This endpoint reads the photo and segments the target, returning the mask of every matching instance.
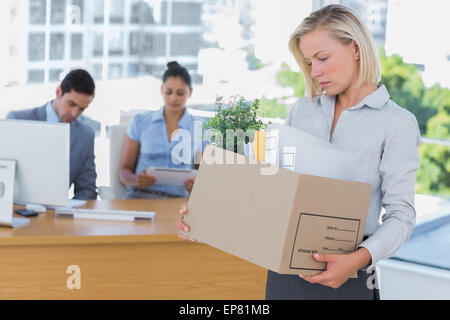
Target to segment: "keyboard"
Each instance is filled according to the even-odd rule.
[[[104,209],[97,209],[75,208],[55,208],[55,215],[61,217],[71,217],[75,219],[87,219],[102,220],[125,221],[137,221],[144,220],[149,221],[154,220],[155,212],[145,211],[120,210]]]

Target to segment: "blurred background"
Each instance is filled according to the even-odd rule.
[[[194,111],[207,116],[213,114],[216,96],[230,97],[239,94],[248,99],[262,99],[262,116],[282,121],[297,98],[304,95],[303,78],[287,47],[288,38],[297,26],[311,11],[332,3],[343,4],[355,10],[369,27],[379,48],[383,72],[382,80],[396,103],[415,113],[424,140],[420,148],[421,166],[417,174],[416,194],[438,196],[448,202],[450,195],[450,44],[446,35],[450,27],[448,16],[450,4],[447,0],[276,0],[2,0],[0,7],[0,118],[4,118],[9,111],[43,105],[54,97],[57,85],[69,70],[80,67],[88,70],[96,81],[97,87],[95,99],[82,118],[96,130],[96,156],[98,175],[97,185],[109,185],[107,126],[127,122],[135,110],[156,110],[164,104],[160,93],[161,77],[168,61],[176,60],[190,71],[194,81],[194,92],[187,105]]]

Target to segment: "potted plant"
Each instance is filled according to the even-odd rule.
[[[213,129],[208,138],[212,144],[237,153],[249,155],[243,151],[251,147],[255,136],[255,132],[262,131],[268,126],[258,118],[258,113],[260,106],[260,100],[248,101],[241,96],[231,97],[229,103],[225,104],[223,97],[218,96],[215,103],[218,112],[208,120],[204,130],[209,130]]]

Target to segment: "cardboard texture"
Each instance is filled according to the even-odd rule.
[[[186,235],[231,254],[278,273],[289,274],[315,275],[326,269],[326,264],[315,261],[311,255],[315,252],[332,254],[353,252],[362,241],[370,197],[371,185],[359,182],[351,182],[303,174],[280,168],[275,175],[261,175],[261,168],[268,168],[266,163],[249,164],[249,159],[237,154],[232,154],[246,164],[209,164],[202,161],[188,205],[189,210],[183,221],[192,228]],[[208,146],[205,153],[220,151],[225,154],[230,152],[219,148]]]

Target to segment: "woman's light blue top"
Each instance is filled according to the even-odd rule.
[[[366,222],[365,235],[370,237],[360,245],[367,248],[372,258],[372,265],[384,258],[391,256],[408,240],[415,225],[414,190],[416,171],[419,167],[419,155],[418,150],[421,140],[417,121],[414,115],[405,109],[400,107],[392,101],[384,85],[380,85],[375,91],[370,94],[359,103],[342,112],[330,140],[330,132],[334,117],[336,96],[323,95],[313,98],[300,98],[290,112],[286,124],[304,131],[332,143],[342,150],[354,153],[357,158],[359,181],[368,183],[372,185],[372,190]],[[381,218],[383,223],[379,223],[382,206],[387,211]]]
[[[177,126],[181,130],[176,130],[172,136],[172,140],[170,142],[167,132],[167,128],[164,116],[164,106],[158,110],[146,112],[136,115],[127,130],[127,134],[130,139],[139,143],[140,147],[135,173],[138,174],[150,167],[180,168],[189,169],[193,168],[195,154],[202,151],[201,130],[201,120],[197,120],[186,109]],[[161,185],[155,184],[148,188],[149,191],[163,192],[182,197],[190,196],[184,186]],[[134,189],[129,186],[128,189]]]

